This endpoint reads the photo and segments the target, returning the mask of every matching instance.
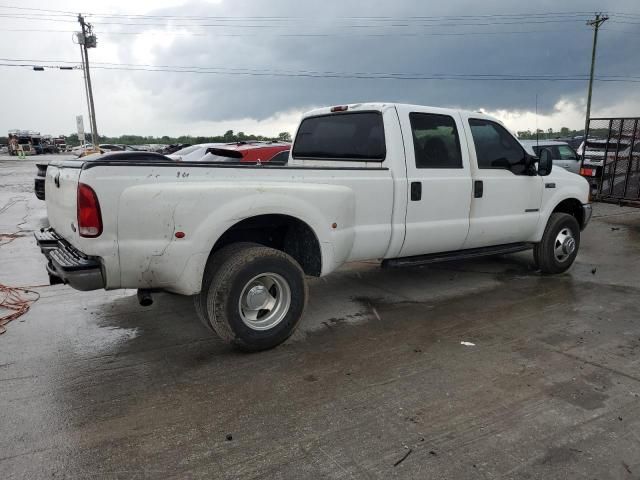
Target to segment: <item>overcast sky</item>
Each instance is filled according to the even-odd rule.
[[[481,110],[497,115],[513,130],[536,128],[535,103],[538,95],[539,128],[583,127],[587,81],[512,81],[431,79],[347,78],[355,73],[414,74],[418,77],[444,75],[546,75],[571,77],[588,74],[593,30],[585,25],[586,12],[603,11],[615,14],[600,30],[596,75],[640,78],[640,2],[636,0],[601,1],[539,0],[516,2],[504,0],[428,2],[421,0],[328,0],[308,2],[290,0],[148,1],[9,0],[1,3],[35,10],[0,9],[0,64],[17,60],[80,62],[79,47],[73,44],[71,33],[79,27],[72,17],[34,9],[51,9],[89,14],[98,36],[98,47],[90,52],[99,133],[105,135],[133,134],[154,135],[215,135],[231,129],[248,133],[273,134],[294,130],[300,113],[317,106],[368,101],[390,101]],[[87,112],[81,71],[46,70],[38,73],[28,68],[0,67],[0,136],[9,129],[30,129],[53,134],[74,132],[76,115]],[[640,83],[596,81],[592,111],[596,115],[640,115]],[[156,66],[217,68],[216,73],[115,70],[106,63]],[[146,15],[142,17],[106,17],[110,15]],[[528,17],[509,17],[504,15],[527,13]],[[172,16],[189,16],[189,19],[166,19]]]

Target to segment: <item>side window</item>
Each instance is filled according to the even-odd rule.
[[[570,146],[566,145],[560,145],[556,147],[558,148],[559,158],[563,160],[577,160],[577,155],[573,149]]]
[[[525,174],[527,169],[526,162],[526,155],[524,150],[517,140],[502,126],[494,122],[483,119],[469,119],[477,157],[478,167],[482,169],[506,169],[517,175]]]
[[[462,161],[459,138],[455,122],[452,117],[445,115],[421,113],[409,113],[414,145],[416,168],[462,168]]]

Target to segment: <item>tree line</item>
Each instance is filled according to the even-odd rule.
[[[531,130],[517,131],[518,138],[523,140],[546,139],[546,140],[560,138],[569,138],[584,135],[584,129],[578,130],[573,130],[563,126],[559,131],[555,131],[551,128],[544,130],[540,129],[536,130]]]

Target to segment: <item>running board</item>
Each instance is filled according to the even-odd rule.
[[[434,263],[458,260],[470,259],[484,256],[514,253],[527,250],[533,248],[533,243],[514,243],[495,246],[477,248],[447,252],[416,256],[387,259],[383,260],[381,264],[382,268],[394,268],[424,265]]]

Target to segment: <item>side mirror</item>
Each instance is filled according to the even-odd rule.
[[[539,156],[538,167],[537,171],[539,176],[546,176],[550,174],[552,170],[553,165],[552,154],[549,149],[541,149]]]

